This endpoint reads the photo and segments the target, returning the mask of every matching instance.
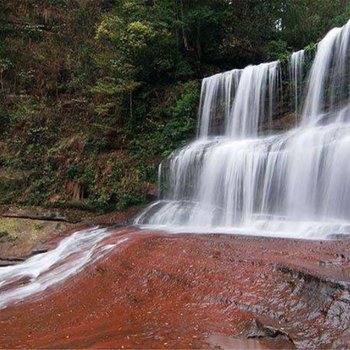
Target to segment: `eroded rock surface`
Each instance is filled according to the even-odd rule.
[[[74,229],[78,228],[80,226],[65,222],[57,221],[48,221],[27,219],[9,218],[0,217],[0,266],[10,265],[22,261],[32,255],[47,251],[50,247],[48,241],[63,234],[68,234]]]
[[[16,305],[11,305],[0,312],[0,345],[7,348],[221,348],[248,348],[261,349],[284,348],[310,349],[350,347],[349,321],[350,317],[350,267],[349,256],[350,240],[322,241],[307,241],[222,235],[170,235],[143,231],[82,272],[45,292]]]

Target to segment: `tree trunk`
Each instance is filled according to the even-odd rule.
[[[129,104],[130,113],[130,117],[132,120],[133,116],[133,104],[132,95],[132,91],[130,91],[129,98],[130,106]]]
[[[185,29],[184,24],[184,16],[183,5],[183,1],[181,0],[180,3],[180,8],[181,18],[182,26],[181,24],[182,30],[182,37],[185,49],[188,51],[191,51],[191,49],[189,45],[188,40]]]

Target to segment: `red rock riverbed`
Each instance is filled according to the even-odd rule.
[[[313,348],[350,348],[350,240],[318,241],[308,241],[228,235],[172,235],[154,232],[140,231],[93,265],[88,265],[82,272],[43,292],[21,302],[0,310],[0,344],[2,348],[155,348],[159,349],[188,348],[249,348],[253,349],[292,348],[308,349]]]

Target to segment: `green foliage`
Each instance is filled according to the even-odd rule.
[[[342,26],[349,20],[350,14],[350,4],[348,1],[340,0],[301,0],[297,1],[291,0],[285,0],[283,7],[283,11],[281,15],[281,30],[278,36],[289,44],[288,45],[294,49],[299,49],[305,47],[311,42],[315,42],[321,39],[324,34],[334,26]]]
[[[287,42],[286,42],[282,40],[273,40],[275,41],[270,41],[268,45],[268,58],[271,60],[277,60],[284,61],[288,58],[289,54],[287,50]]]
[[[136,138],[132,141],[132,151],[139,157],[147,156],[152,157],[159,155],[166,157],[175,149],[185,144],[190,139],[194,137],[197,118],[196,110],[198,105],[199,97],[199,84],[195,81],[191,81],[186,83],[176,85],[172,88],[165,92],[164,100],[163,104],[154,104],[154,109],[150,111],[150,116],[141,128],[132,123],[129,128],[131,134],[136,129],[138,129],[140,137]]]
[[[273,0],[267,1],[245,0],[146,0],[106,0],[80,1],[62,0],[24,1],[2,0],[0,7],[0,171],[5,174],[0,182],[1,202],[64,206],[90,210],[113,210],[144,203],[154,194],[158,163],[173,151],[195,137],[201,77],[221,71],[263,61],[279,59],[286,63],[289,52],[317,42],[332,26],[344,24],[350,16],[350,4],[343,0]],[[310,57],[315,53],[315,43],[305,50]]]
[[[10,118],[8,110],[0,103],[0,134],[1,135],[5,134],[6,130],[10,123]]]
[[[7,231],[0,231],[0,241],[2,241],[10,235]]]

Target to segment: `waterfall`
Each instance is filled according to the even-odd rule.
[[[221,118],[221,124],[225,124],[229,121],[234,95],[237,89],[241,73],[241,70],[234,70],[222,74],[218,74],[203,80],[202,84],[199,113],[200,114],[199,135],[200,138],[205,138],[212,133],[219,124]]]
[[[348,72],[350,67],[350,22],[343,27],[331,30],[319,44],[304,89],[303,84],[305,51],[293,53],[290,59],[290,74],[294,93],[295,113],[301,115],[300,125],[282,134],[271,132],[271,123],[281,102],[281,65],[279,61],[243,68],[203,79],[200,103],[198,135],[196,140],[180,150],[176,150],[161,166],[160,185],[162,189],[159,201],[146,208],[134,221],[143,227],[179,232],[204,232],[237,233],[305,238],[326,238],[334,234],[350,234],[350,110],[349,91],[350,81]]]
[[[295,52],[291,55],[290,64],[290,69],[289,73],[290,77],[290,81],[292,82],[294,89],[294,109],[296,116],[296,122],[300,111],[299,109],[300,105],[300,99],[303,87],[303,75],[304,71],[303,66],[305,62],[305,53],[304,49],[299,51]]]
[[[268,118],[271,120],[277,93],[277,89],[279,81],[280,65],[278,61],[274,62],[266,63],[256,66],[249,66],[242,70],[234,70],[222,74],[218,74],[203,80],[201,88],[199,137],[204,139],[213,134],[224,134],[230,137],[241,138],[251,136],[257,136],[259,127]],[[265,98],[268,94],[268,100]]]
[[[348,71],[349,65],[349,50],[350,28],[350,20],[344,27],[332,29],[318,45],[317,53],[310,72],[304,106],[302,114],[304,124],[311,123],[317,123],[325,112],[335,112],[341,102],[347,96],[347,104],[349,96],[348,86],[350,82]]]

